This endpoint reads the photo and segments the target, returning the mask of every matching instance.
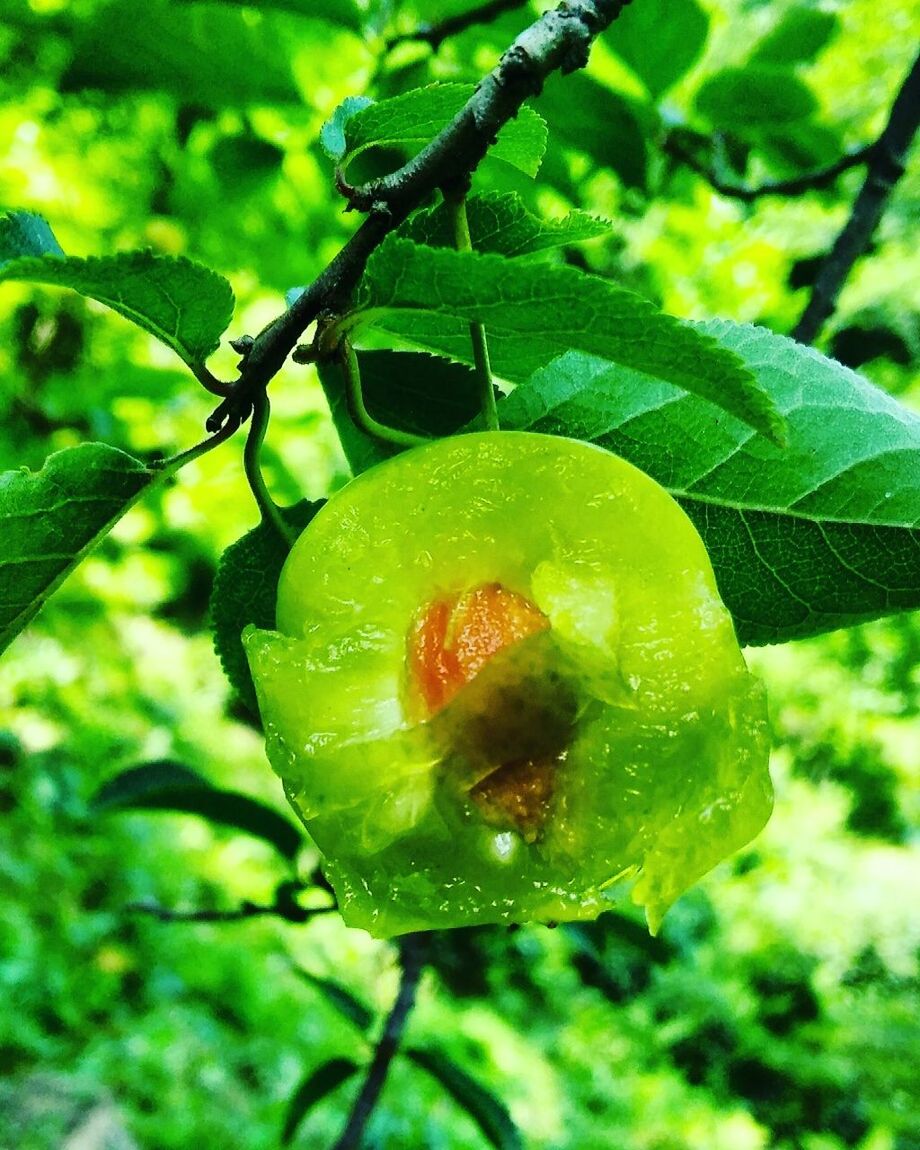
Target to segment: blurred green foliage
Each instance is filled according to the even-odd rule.
[[[186,815],[92,812],[89,798],[117,771],[151,759],[171,759],[286,811],[257,734],[230,693],[211,648],[206,608],[219,554],[259,518],[233,451],[205,456],[132,512],[12,647],[0,667],[0,1131],[2,1150],[89,1146],[278,1146],[289,1100],[306,1074],[331,1058],[367,1060],[367,1041],[297,970],[337,979],[379,1015],[395,993],[394,952],[326,915],[300,927],[268,918],[227,925],[166,924],[128,909],[140,900],[193,909],[267,900],[290,872],[265,843]],[[628,911],[571,929],[464,930],[438,936],[410,1033],[413,1044],[438,1045],[508,1106],[529,1146],[647,1150],[915,1150],[920,1144],[918,1044],[917,777],[920,770],[920,618],[906,616],[751,656],[771,690],[777,813],[759,840],[681,900],[654,941]],[[413,42],[384,53],[382,10],[401,31],[467,5],[372,4],[371,32],[356,31],[352,4],[317,5],[305,21],[290,3],[242,10],[219,4],[126,5],[118,0],[0,0],[0,204],[45,213],[68,253],[83,255],[143,246],[204,261],[231,278],[240,304],[232,332],[254,331],[281,308],[283,292],[321,270],[354,224],[341,210],[317,136],[323,121],[346,95],[399,92],[434,79],[474,80],[529,18],[518,11],[446,41],[436,56]],[[564,257],[637,288],[679,316],[753,319],[787,332],[801,309],[815,262],[841,226],[860,177],[852,172],[827,191],[745,204],[724,198],[661,151],[662,124],[723,131],[737,178],[753,183],[805,170],[873,138],[920,35],[920,11],[908,0],[823,3],[710,0],[679,6],[690,37],[708,17],[708,33],[674,76],[668,58],[642,63],[640,28],[598,44],[587,73],[547,87],[550,148],[537,182],[493,163],[477,186],[517,189],[534,210],[554,214],[577,206],[612,218],[610,234]],[[0,463],[38,467],[49,451],[94,437],[141,455],[179,450],[197,440],[211,405],[173,356],[105,310],[50,289],[5,285],[0,313]],[[836,354],[909,402],[917,403],[920,288],[915,261],[920,172],[916,151],[867,258],[858,265],[825,338]],[[281,503],[326,496],[348,473],[311,371],[290,366],[275,382],[266,474]],[[433,1078],[398,1060],[370,1132],[372,1146],[478,1146],[481,1132]],[[787,106],[733,135],[727,89],[753,57],[758,68],[788,71]],[[328,1146],[341,1128],[354,1085],[343,1085],[301,1123],[294,1145]],[[202,65],[215,26],[224,52]],[[307,847],[297,865],[306,877],[317,862]],[[212,363],[228,375],[234,359],[223,349]]]

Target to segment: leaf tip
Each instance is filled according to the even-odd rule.
[[[347,150],[346,124],[358,113],[375,102],[370,98],[365,96],[348,96],[338,105],[331,116],[323,125],[320,131],[320,143],[328,157],[338,163],[344,158]]]

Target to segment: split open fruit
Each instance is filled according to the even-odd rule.
[[[474,924],[595,918],[626,888],[644,908],[652,930],[681,891],[763,828],[771,810],[766,713],[762,687],[747,671],[701,539],[679,505],[647,475],[600,447],[546,435],[492,432],[453,437],[404,453],[360,476],[331,499],[297,540],[280,577],[276,633],[247,628],[244,638],[265,726],[269,758],[322,855],[345,921],[382,938],[412,930]]]

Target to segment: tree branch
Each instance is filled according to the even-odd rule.
[[[784,180],[768,181],[756,186],[741,185],[726,181],[704,163],[680,140],[671,137],[664,143],[665,150],[703,178],[718,194],[746,202],[752,202],[765,196],[795,197],[808,191],[827,187],[844,172],[869,162],[878,142],[866,145],[854,151],[846,153],[833,163],[823,168]]]
[[[304,889],[300,883],[287,881],[279,884],[275,892],[275,898],[273,904],[257,904],[247,900],[238,907],[226,910],[210,909],[178,910],[153,902],[138,902],[129,904],[126,910],[152,916],[163,922],[221,923],[239,921],[258,917],[273,916],[297,924],[302,924],[319,914],[328,913],[337,909],[335,905],[316,907],[302,907],[295,897]]]
[[[445,39],[461,33],[471,27],[492,22],[505,13],[525,6],[528,0],[491,0],[480,6],[433,24],[422,24],[412,32],[395,36],[388,40],[386,47],[388,52],[402,43],[411,42],[427,43],[436,53]]]
[[[522,32],[456,117],[420,153],[396,172],[354,191],[351,205],[370,214],[328,266],[283,314],[263,329],[246,350],[239,379],[207,422],[208,431],[216,431],[228,421],[241,421],[251,410],[254,396],[271,382],[304,332],[323,311],[341,310],[358,284],[371,254],[387,236],[435,191],[469,177],[487,153],[501,128],[516,116],[526,99],[539,93],[547,76],[555,71],[570,72],[586,65],[592,41],[613,22],[631,0],[566,0]]]
[[[342,1133],[332,1150],[357,1150],[386,1080],[390,1065],[399,1047],[408,1017],[414,1005],[418,986],[427,958],[427,934],[417,933],[403,936],[400,940],[400,959],[402,974],[398,993],[367,1071],[364,1081]]]
[[[853,205],[849,218],[819,270],[809,301],[793,332],[794,338],[804,343],[812,342],[833,312],[841,290],[858,258],[866,251],[893,189],[904,171],[907,154],[920,122],[920,55],[918,55],[894,101],[887,124],[872,149],[865,181]]]

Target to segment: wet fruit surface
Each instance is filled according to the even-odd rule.
[[[413,929],[489,922],[593,918],[629,889],[654,928],[672,901],[711,866],[757,834],[770,813],[765,704],[760,686],[747,672],[701,540],[683,512],[661,487],[619,458],[584,443],[520,432],[458,436],[400,455],[353,481],[319,513],[295,545],[281,577],[277,632],[250,629],[244,637],[265,724],[269,757],[321,852],[346,921],[384,937]]]

